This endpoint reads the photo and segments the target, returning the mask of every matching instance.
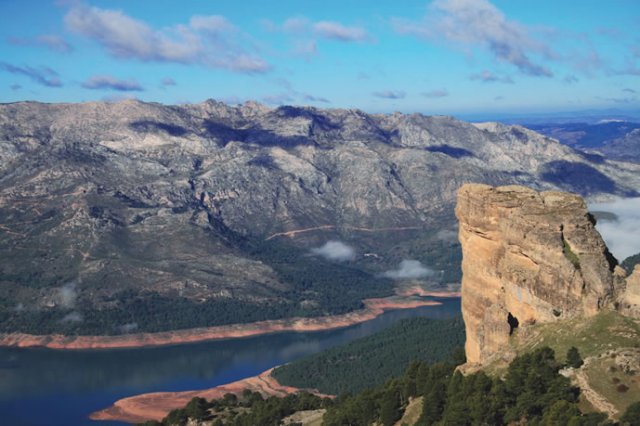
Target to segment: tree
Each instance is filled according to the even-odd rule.
[[[640,401],[638,401],[628,406],[628,407],[624,414],[620,418],[620,424],[623,426],[640,426]]]
[[[559,400],[546,410],[543,419],[542,424],[546,426],[560,426],[567,425],[575,418],[580,418],[581,413],[580,412],[576,405],[563,400]]]
[[[584,363],[584,362],[577,348],[572,346],[568,351],[566,356],[567,360],[567,364],[569,367],[576,368],[580,368]]]
[[[193,419],[202,420],[207,414],[208,408],[208,404],[206,400],[202,398],[198,397],[194,397],[185,407],[185,411],[188,417]]]
[[[393,391],[389,391],[384,394],[380,407],[380,417],[381,423],[385,426],[392,426],[395,422],[401,418],[400,403],[397,393]]]

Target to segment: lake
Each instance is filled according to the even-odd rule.
[[[48,349],[0,348],[0,423],[10,425],[74,425],[91,424],[95,426],[120,423],[91,421],[86,417],[92,412],[106,407],[119,399],[136,394],[159,391],[180,391],[209,388],[258,374],[270,368],[377,332],[405,318],[422,317],[444,319],[460,316],[460,299],[436,299],[444,304],[412,309],[389,311],[372,320],[345,328],[329,331],[297,333],[289,332],[246,338],[161,347],[109,350],[60,351]]]

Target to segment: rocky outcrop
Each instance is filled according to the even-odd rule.
[[[622,313],[635,318],[640,318],[640,264],[635,266],[635,268],[631,274],[626,279],[626,285],[624,290],[620,295],[617,306]]]
[[[550,322],[581,315],[592,316],[614,299],[613,271],[616,263],[594,226],[595,222],[581,197],[573,194],[558,192],[538,192],[522,186],[493,187],[479,184],[463,185],[458,192],[456,214],[460,222],[459,237],[463,249],[462,311],[467,331],[466,352],[468,362],[472,364],[484,364],[496,357],[509,357],[509,337],[515,328],[539,322]]]

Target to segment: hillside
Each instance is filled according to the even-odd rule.
[[[405,320],[379,333],[293,362],[275,369],[271,375],[281,384],[304,389],[315,389],[325,394],[337,395],[360,392],[364,389],[380,385],[389,379],[400,376],[412,361],[421,361],[431,363],[439,362],[453,358],[464,343],[464,325],[460,318],[449,320],[433,320],[425,318],[415,318]]]
[[[252,102],[233,107],[214,101],[176,106],[125,100],[117,103],[48,104],[28,102],[0,105],[0,332],[87,334],[112,334],[180,329],[295,316],[313,316],[337,314],[362,307],[362,298],[392,295],[394,279],[420,279],[433,286],[460,281],[460,249],[455,241],[454,192],[462,183],[474,181],[496,184],[518,183],[540,188],[561,188],[592,196],[636,194],[640,189],[640,166],[595,159],[522,127],[488,123],[474,125],[443,116],[365,114],[361,111],[287,106],[272,109]],[[419,260],[418,268],[399,270],[403,260]]]

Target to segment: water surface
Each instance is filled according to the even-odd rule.
[[[3,425],[76,425],[89,424],[97,426],[117,423],[91,421],[87,417],[91,412],[107,407],[120,398],[142,393],[160,391],[180,391],[209,388],[258,374],[272,367],[375,333],[405,318],[422,317],[445,319],[460,315],[460,299],[438,299],[443,305],[387,312],[373,320],[338,330],[299,333],[289,332],[247,338],[150,348],[103,350],[61,351],[46,349],[0,348],[0,418]]]

